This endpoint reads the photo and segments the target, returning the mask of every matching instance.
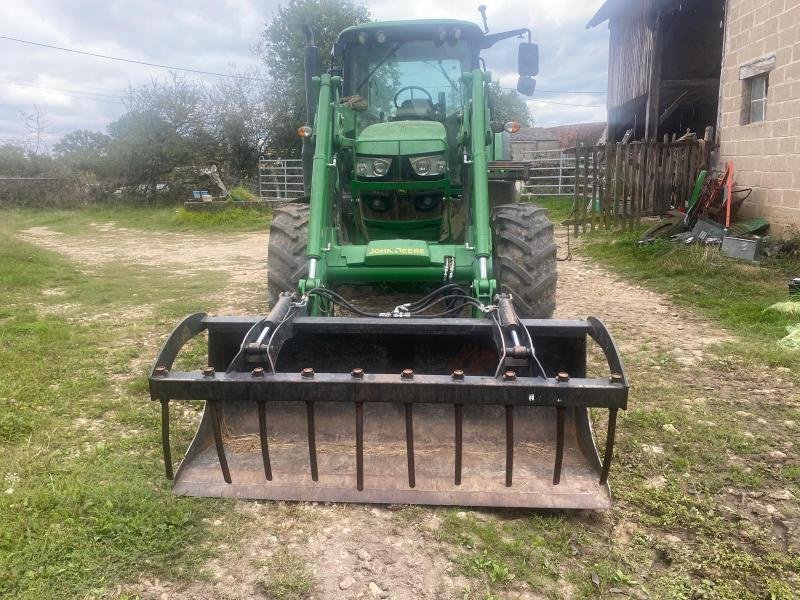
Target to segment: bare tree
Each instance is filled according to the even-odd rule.
[[[23,124],[28,134],[29,142],[28,142],[30,154],[37,156],[46,150],[46,145],[43,139],[47,134],[51,124],[47,119],[45,114],[39,108],[35,103],[31,112],[20,111]]]

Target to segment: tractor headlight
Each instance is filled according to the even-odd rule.
[[[389,171],[391,164],[391,159],[375,158],[366,158],[362,157],[357,159],[356,166],[356,174],[360,177],[385,177]]]
[[[444,155],[438,154],[437,155],[421,156],[410,159],[411,166],[416,175],[426,177],[443,175],[447,170],[447,162]]]

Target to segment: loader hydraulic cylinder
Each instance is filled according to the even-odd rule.
[[[328,225],[328,213],[329,207],[328,196],[330,192],[331,176],[332,137],[333,121],[331,114],[332,110],[332,87],[341,83],[341,77],[324,74],[319,77],[319,98],[315,124],[315,150],[313,160],[313,174],[310,199],[309,236],[306,255],[310,258],[320,259],[323,241],[320,232],[325,231]]]
[[[491,247],[489,215],[487,147],[486,132],[487,132],[485,86],[484,72],[477,68],[465,77],[471,79],[472,93],[471,118],[471,127],[472,181],[472,212],[474,216],[473,231],[473,244],[477,257],[487,258],[491,256]],[[481,273],[481,279],[485,278],[485,274]]]

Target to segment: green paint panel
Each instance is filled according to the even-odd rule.
[[[399,141],[356,141],[356,150],[359,155],[380,156],[389,156],[394,157],[399,154],[400,149],[400,145]]]
[[[427,242],[409,239],[396,240],[383,240],[368,242],[364,258],[364,266],[430,266],[431,260]]]
[[[438,140],[445,144],[446,138],[446,130],[441,123],[432,121],[410,120],[403,120],[372,124],[364,129],[359,137],[359,141],[406,140]]]
[[[406,155],[445,152],[447,148],[447,139],[445,127],[440,122],[428,121],[405,120],[372,124],[362,131],[356,143],[356,150],[358,154],[369,155]]]

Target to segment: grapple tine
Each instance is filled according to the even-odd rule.
[[[413,407],[411,403],[406,403],[405,406],[406,443],[407,449],[408,475],[409,487],[414,488],[415,486],[415,473],[414,450],[413,421]]]
[[[461,485],[462,469],[463,434],[463,405],[459,404],[454,404],[455,420],[455,485]]]
[[[605,451],[602,466],[599,484],[604,486],[607,482],[612,459],[615,440],[615,436],[616,424],[618,412],[618,408],[613,407],[609,409],[609,418],[607,435]]]
[[[170,440],[169,407],[169,399],[163,398],[161,400],[161,422],[162,442],[165,473],[167,480],[173,480],[173,471],[171,455]]]
[[[212,427],[216,450],[219,462],[223,475],[224,481],[229,484],[232,482],[221,433],[221,428],[219,412],[219,406],[217,400],[206,400],[211,416]]]
[[[363,439],[364,435],[363,426],[363,402],[355,402],[356,414],[356,459],[357,481],[357,491],[363,491],[364,487],[363,480],[364,471],[363,462]]]
[[[512,483],[513,465],[513,405],[506,405],[505,409],[506,415],[506,474],[505,483],[506,487],[511,487]]]
[[[257,405],[259,424],[259,433],[262,457],[265,475],[267,481],[272,481],[272,473],[271,466],[268,443],[268,435],[266,415],[266,408],[264,400],[258,400]]]
[[[318,471],[316,445],[315,422],[315,408],[313,401],[306,402],[307,410],[309,459],[312,480],[317,482],[319,478]]]
[[[565,409],[562,405],[555,408],[557,412],[556,427],[556,446],[555,461],[553,477],[553,485],[559,485],[561,476],[564,450],[564,425]]]

